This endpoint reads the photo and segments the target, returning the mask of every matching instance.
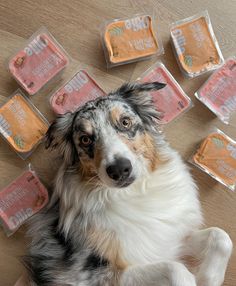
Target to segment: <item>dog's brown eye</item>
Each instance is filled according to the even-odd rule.
[[[122,120],[121,118],[121,123],[123,127],[127,128],[127,129],[131,127],[131,123],[132,123],[130,119],[131,118],[123,118]]]
[[[89,136],[85,135],[84,135],[80,137],[80,141],[83,146],[89,146],[92,142],[91,138]]]

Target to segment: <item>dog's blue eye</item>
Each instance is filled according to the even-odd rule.
[[[85,147],[90,145],[92,142],[91,138],[89,136],[85,135],[84,135],[80,137],[80,142],[84,147],[85,145]]]

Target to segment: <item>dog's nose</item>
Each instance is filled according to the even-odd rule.
[[[123,180],[127,179],[131,173],[132,169],[131,161],[125,158],[119,158],[115,160],[113,164],[109,165],[106,169],[106,171],[109,177],[114,180],[116,181]]]

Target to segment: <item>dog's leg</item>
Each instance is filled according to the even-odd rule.
[[[200,265],[198,266],[195,274],[197,283],[198,286],[219,286],[223,284],[226,269],[230,257],[232,252],[232,244],[231,240],[229,236],[226,232],[221,229],[214,227],[194,232],[188,239],[187,244],[188,251],[190,255],[196,257],[200,261]]]
[[[121,275],[120,286],[144,286],[142,285],[149,286],[196,286],[195,277],[187,269],[183,264],[176,262],[164,262],[160,263],[135,266],[129,268]]]

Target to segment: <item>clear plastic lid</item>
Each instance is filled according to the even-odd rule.
[[[8,236],[13,234],[27,219],[42,209],[48,202],[48,194],[47,190],[41,182],[37,176],[31,165],[29,165],[29,168],[7,186],[0,191],[0,223],[3,227],[5,231]]]
[[[193,105],[191,100],[186,94],[171,74],[162,62],[157,62],[143,73],[137,80],[144,82],[155,82],[155,81],[166,84],[166,86],[158,91],[154,91],[151,93],[153,98],[154,103],[156,107],[163,115],[162,120],[161,118],[160,123],[166,124],[177,118],[179,116],[190,109]]]
[[[155,14],[147,14],[143,13],[120,19],[115,19],[110,21],[106,21],[103,26],[101,30],[101,39],[103,47],[108,68],[111,67],[124,64],[138,61],[149,58],[155,55],[159,55],[164,53],[163,45],[158,34],[157,27],[157,20]]]
[[[24,88],[26,92],[32,95],[36,93],[47,83],[57,75],[68,65],[69,61],[69,57],[63,49],[53,37],[45,28],[42,28],[34,34],[27,42],[26,45],[13,56],[10,58],[8,65],[9,70],[12,75],[20,85]]]
[[[232,57],[227,59],[223,66],[213,73],[211,76],[195,94],[196,97],[203,103],[214,113],[218,116],[220,120],[227,124],[231,123],[232,119],[236,117],[236,57]]]
[[[190,162],[230,189],[234,191],[236,187],[236,142],[218,129],[210,133],[203,141],[195,153],[190,159]]]
[[[91,76],[83,68],[75,74],[67,81],[55,92],[51,95],[50,99],[50,103],[53,110],[56,114],[63,114],[67,112],[73,112],[80,106],[86,103],[87,101],[92,100],[100,96],[104,96],[106,94]]]
[[[178,21],[172,24],[170,29],[172,46],[178,63],[181,70],[184,75],[188,77],[195,77],[202,74],[215,69],[221,65],[224,59],[220,49],[212,27],[209,15],[207,11],[205,11],[198,14],[183,20]]]
[[[0,134],[8,143],[12,148],[22,159],[26,159],[33,151],[42,140],[44,136],[47,131],[49,125],[46,119],[30,101],[24,95],[21,90],[17,90],[11,97],[4,105],[0,107]]]

